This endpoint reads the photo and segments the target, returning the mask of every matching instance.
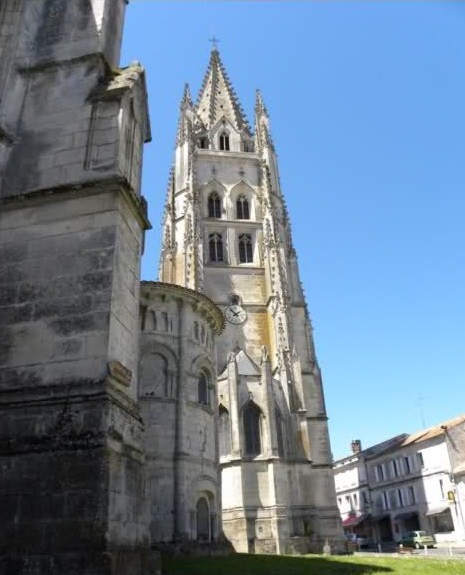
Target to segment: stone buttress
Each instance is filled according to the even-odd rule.
[[[5,573],[105,575],[154,572],[149,550],[149,519],[146,507],[142,421],[137,401],[139,310],[139,268],[144,230],[149,227],[144,200],[139,193],[143,142],[150,139],[144,71],[138,63],[120,70],[118,63],[126,0],[2,0],[0,7],[0,449],[0,570]]]

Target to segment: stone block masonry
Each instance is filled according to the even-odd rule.
[[[142,445],[143,426],[137,402],[139,272],[144,230],[149,226],[139,184],[142,144],[150,138],[143,69],[137,65],[119,71],[117,67],[126,0],[37,0],[24,2],[5,0],[0,5],[0,81],[0,112],[0,574],[139,575],[157,572],[150,549],[145,467]]]

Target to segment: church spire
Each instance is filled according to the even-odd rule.
[[[191,95],[190,88],[188,83],[185,83],[182,101],[182,104],[192,105],[192,100]]]
[[[264,147],[268,146],[274,151],[274,146],[270,130],[269,115],[261,93],[257,88],[256,92],[255,111],[255,129],[256,149],[261,151]]]
[[[216,44],[212,49],[209,64],[202,85],[196,107],[198,115],[207,129],[212,128],[219,120],[227,119],[238,132],[245,131],[250,135],[250,127],[221,60]]]
[[[264,116],[268,117],[268,111],[264,103],[263,98],[261,92],[258,88],[256,91],[255,112],[257,116],[266,115]]]

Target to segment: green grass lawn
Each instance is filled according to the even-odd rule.
[[[342,556],[337,557],[309,556],[281,556],[236,554],[228,557],[174,559],[166,557],[163,561],[163,575],[272,575],[276,574],[295,575],[374,575],[378,574],[395,575],[465,575],[465,561],[459,560],[424,558],[416,556],[388,557]]]

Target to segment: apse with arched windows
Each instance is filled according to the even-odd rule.
[[[151,534],[153,542],[168,542],[178,539],[196,540],[202,544],[216,539],[219,532],[216,516],[219,493],[218,472],[216,405],[216,361],[215,338],[224,321],[221,311],[205,296],[179,286],[143,281],[141,292],[141,329],[139,383],[139,398],[145,430],[144,441],[151,498]]]

